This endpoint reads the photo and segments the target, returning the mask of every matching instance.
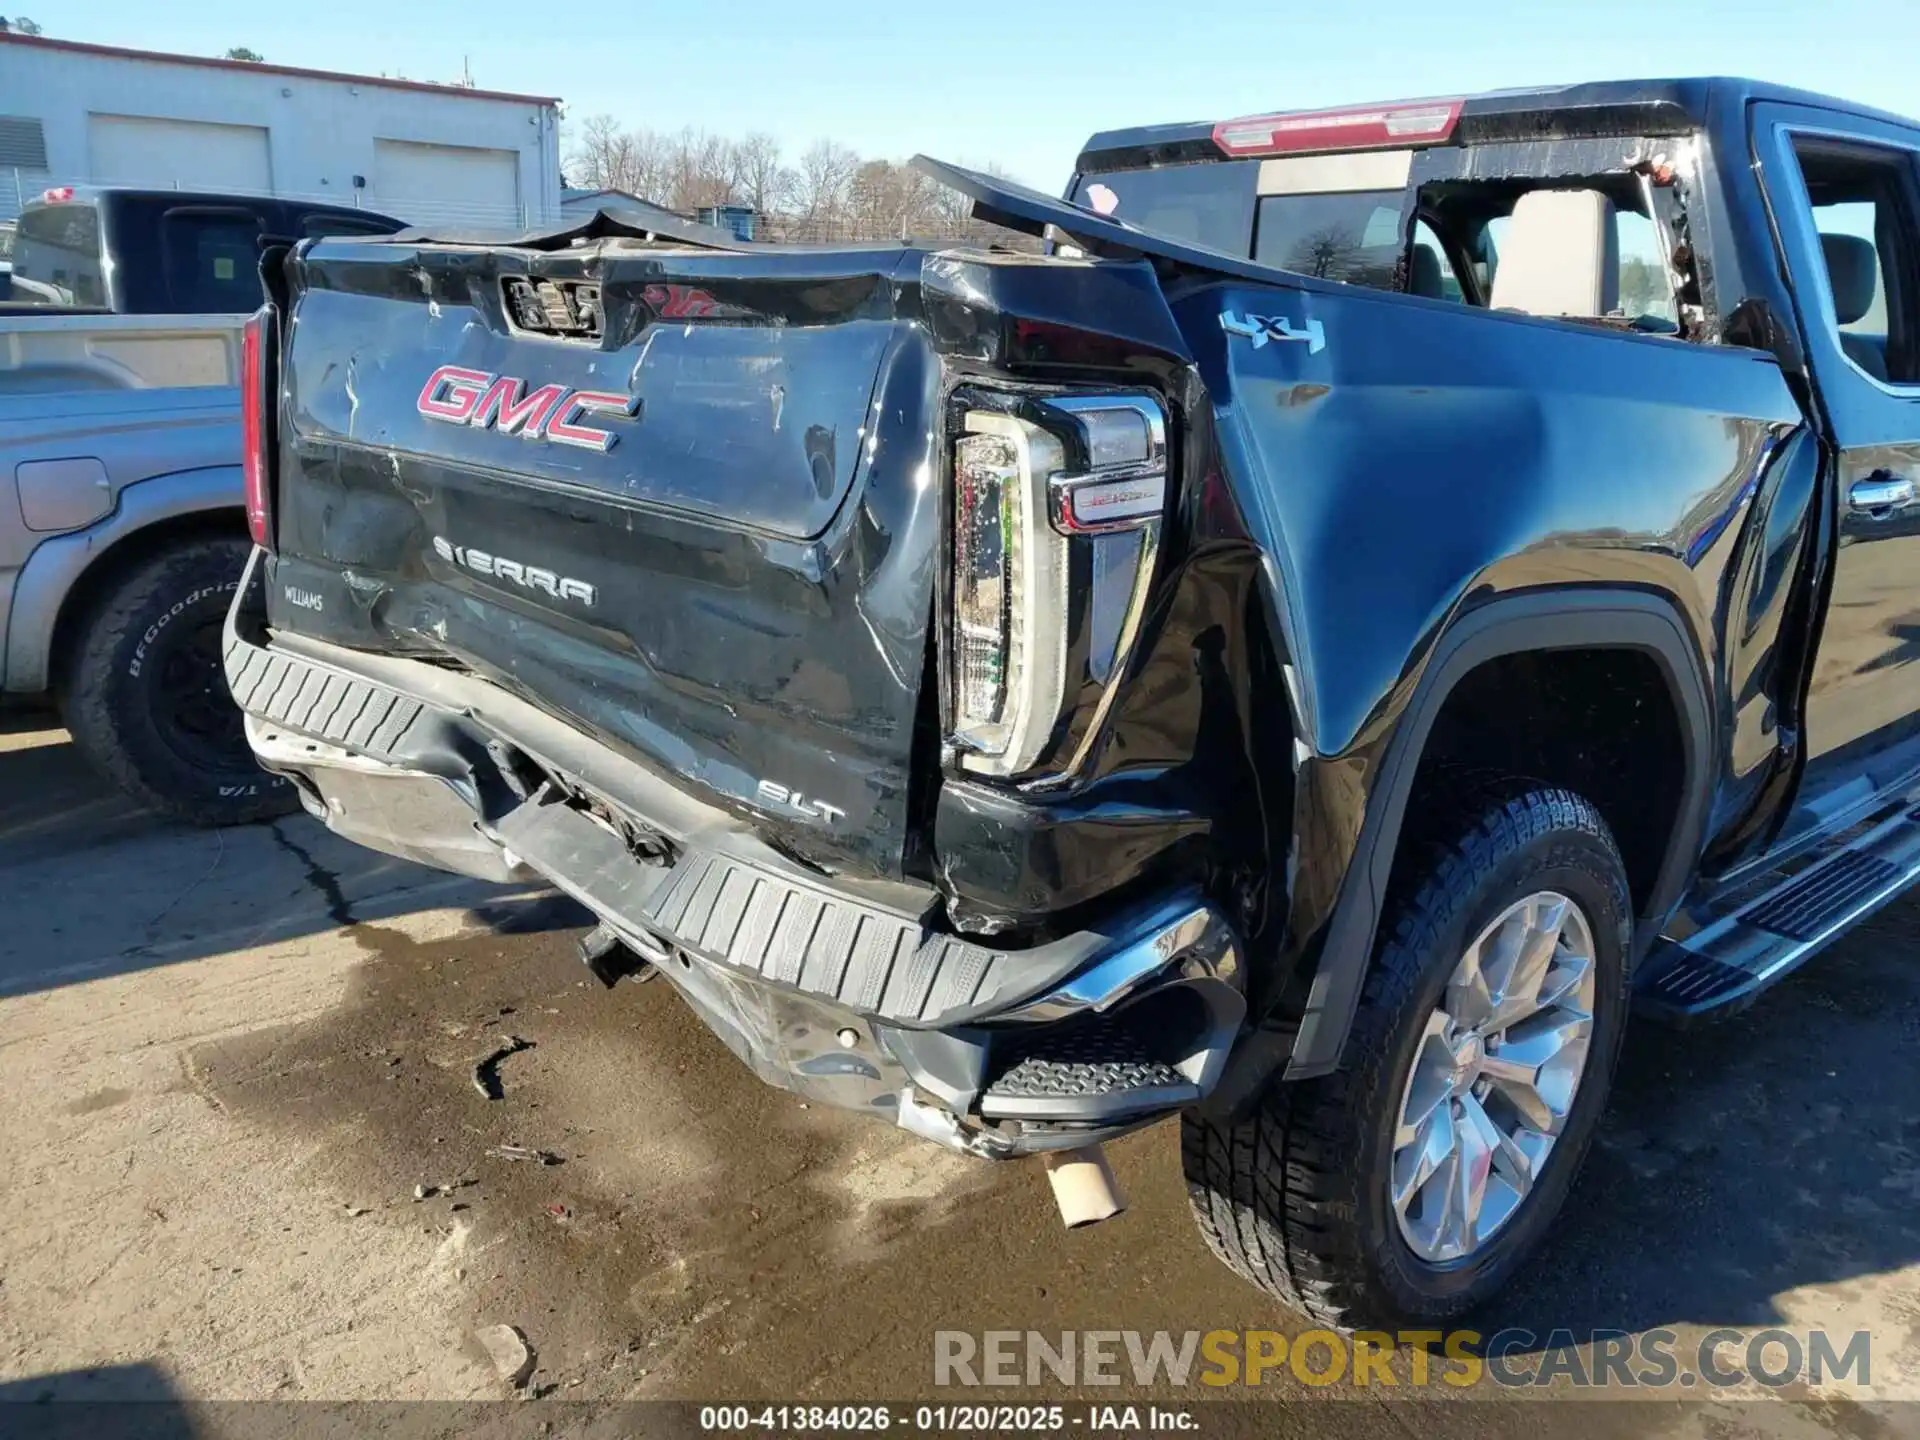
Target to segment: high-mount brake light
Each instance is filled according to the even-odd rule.
[[[1226,156],[1237,158],[1434,145],[1450,140],[1465,102],[1458,98],[1386,104],[1327,111],[1271,114],[1224,121],[1214,126],[1213,141]]]
[[[62,186],[45,189],[42,193],[41,200],[46,203],[60,203],[72,200],[75,192],[73,186]]]
[[[242,332],[240,389],[241,393],[242,462],[245,506],[250,536],[256,545],[270,548],[269,473],[266,438],[267,376],[267,334],[272,312],[264,307],[247,320]]]

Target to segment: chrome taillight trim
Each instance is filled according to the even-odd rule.
[[[1080,775],[1113,709],[1145,615],[1156,567],[1160,526],[1157,518],[1144,528],[1133,588],[1120,626],[1110,673],[1072,754],[1056,773],[1037,777],[1022,788],[1040,790],[1070,782]]]
[[[1059,474],[1049,480],[1050,517],[1054,528],[1065,534],[1099,534],[1140,527],[1146,521],[1159,519],[1165,507],[1166,478],[1164,465],[1156,468],[1142,466],[1073,475]]]
[[[1047,406],[1088,423],[1096,416],[1120,413],[1137,417],[1146,453],[1103,462],[1098,439],[1089,428],[1089,467],[1081,473],[1059,473],[1048,477],[1050,520],[1062,534],[1096,534],[1141,527],[1162,517],[1167,495],[1167,458],[1164,413],[1157,401],[1145,396],[1074,396],[1054,398]]]
[[[1023,788],[1039,791],[1078,779],[1108,722],[1143,625],[1155,573],[1170,478],[1166,437],[1166,413],[1158,399],[1144,394],[1058,397],[1049,406],[1081,419],[1098,412],[1129,411],[1140,418],[1147,438],[1145,455],[1102,465],[1093,453],[1086,472],[1049,477],[1050,511],[1055,528],[1069,535],[1098,535],[1130,530],[1142,532],[1133,583],[1118,631],[1109,672],[1085,727],[1067,760],[1052,773],[1032,778]]]

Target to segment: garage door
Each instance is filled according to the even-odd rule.
[[[522,224],[518,180],[518,152],[381,139],[375,141],[374,207],[415,223],[520,228]]]
[[[89,116],[90,177],[95,183],[272,193],[272,181],[267,128],[95,113]]]

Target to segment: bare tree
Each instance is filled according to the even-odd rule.
[[[568,178],[582,188],[620,190],[689,215],[706,206],[733,204],[751,207],[760,221],[760,235],[767,239],[824,242],[921,238],[960,240],[978,244],[1006,242],[1010,234],[971,219],[971,202],[911,167],[883,159],[867,159],[830,140],[817,141],[789,166],[778,138],[758,131],[736,140],[689,127],[675,133],[624,128],[612,116],[591,115],[568,133],[565,149]],[[1031,246],[1023,237],[1012,243]]]
[[[584,189],[632,189],[638,178],[636,160],[637,140],[635,135],[624,130],[612,115],[598,114],[583,120],[578,134],[570,137],[567,162],[575,178]]]
[[[786,165],[779,141],[771,135],[756,131],[748,135],[735,146],[735,164],[739,202],[752,207],[756,214],[772,215],[787,210],[794,200],[799,184],[796,172]]]
[[[848,148],[823,139],[809,148],[800,158],[794,215],[806,238],[826,240],[835,237],[834,231],[848,210],[850,186],[860,158]]]
[[[1336,224],[1301,239],[1283,262],[1285,268],[1303,274],[1319,278],[1346,279],[1362,254],[1358,235],[1351,229]]]
[[[704,206],[727,204],[733,202],[737,176],[736,147],[724,137],[686,128],[669,142],[671,179],[669,204],[675,209],[691,211]]]

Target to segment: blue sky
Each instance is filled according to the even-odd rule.
[[[1735,72],[1827,91],[1903,113],[1920,113],[1920,4],[1913,0],[1480,0],[1448,5],[1400,0],[1308,5],[1146,0],[948,0],[787,0],[626,0],[564,7],[517,0],[289,0],[266,6],[255,0],[0,0],[0,13],[31,15],[52,37],[208,54],[245,44],[279,63],[436,79],[456,77],[466,62],[480,86],[561,96],[574,120],[605,111],[632,125],[779,134],[793,155],[820,136],[897,159],[919,150],[959,161],[1000,163],[1025,181],[1056,190],[1088,132],[1121,124],[1220,118],[1266,110],[1628,76]]]

